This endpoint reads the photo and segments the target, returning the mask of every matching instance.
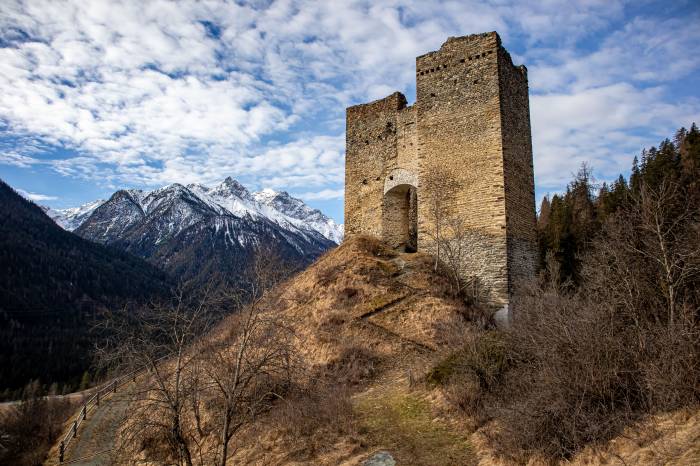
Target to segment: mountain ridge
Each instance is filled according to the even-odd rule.
[[[301,200],[284,191],[277,191],[267,188],[257,192],[252,192],[239,182],[231,177],[227,177],[220,183],[214,186],[208,186],[196,183],[187,184],[173,183],[151,191],[136,189],[118,189],[108,200],[100,199],[86,203],[76,207],[60,209],[45,208],[46,212],[60,226],[69,231],[74,231],[87,221],[94,211],[110,200],[118,193],[122,192],[128,194],[134,203],[140,206],[144,213],[151,208],[149,197],[158,197],[158,194],[172,190],[186,189],[211,207],[221,215],[225,215],[226,211],[235,216],[243,217],[248,214],[252,217],[265,217],[285,228],[291,227],[298,229],[314,230],[338,245],[342,241],[344,233],[343,225],[337,223],[317,209],[311,208]]]
[[[330,248],[335,247],[342,238],[342,227],[316,209],[312,209],[288,194],[266,190],[262,193],[252,193],[239,182],[229,177],[217,185],[210,187],[199,184],[186,185],[175,183],[150,191],[126,189],[116,191],[108,200],[87,212],[95,204],[74,210],[86,217],[73,232],[80,236],[99,243],[110,245],[143,258],[180,280],[200,283],[211,280],[233,283],[242,277],[243,271],[252,258],[260,249],[271,248],[296,268],[306,266]],[[67,224],[78,222],[65,215],[60,220]]]

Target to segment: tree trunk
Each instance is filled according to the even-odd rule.
[[[230,416],[227,412],[224,416],[224,421],[222,430],[221,445],[221,457],[220,466],[226,466],[227,462],[227,454],[228,446],[230,438],[229,432],[230,428]]]
[[[191,455],[189,449],[185,440],[182,435],[178,418],[173,419],[173,436],[176,443],[177,443],[180,457],[180,459],[185,461],[186,466],[193,466]]]

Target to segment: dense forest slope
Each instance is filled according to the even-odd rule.
[[[78,379],[87,366],[87,358],[81,353],[89,344],[87,332],[91,317],[97,311],[133,300],[138,301],[167,293],[170,286],[168,276],[143,260],[112,248],[88,241],[62,229],[49,218],[40,207],[22,198],[5,183],[0,180],[0,389],[21,387],[31,378],[39,378],[44,382],[65,382]]]

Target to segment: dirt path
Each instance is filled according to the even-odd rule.
[[[118,430],[125,418],[129,402],[125,395],[117,393],[103,402],[99,408],[89,414],[87,419],[80,428],[78,437],[69,445],[64,464],[87,466],[99,466],[111,464],[110,455],[114,447]]]

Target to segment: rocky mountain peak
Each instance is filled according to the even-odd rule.
[[[147,217],[154,221],[153,216],[177,215],[158,227],[159,234],[164,237],[181,230],[182,227],[212,216],[246,218],[250,221],[270,221],[285,229],[304,234],[320,235],[336,243],[341,243],[344,229],[318,210],[309,207],[301,200],[284,191],[279,192],[269,188],[253,193],[232,177],[228,177],[214,187],[193,183],[186,186],[179,183],[174,183],[152,191],[145,191],[134,189],[116,191],[107,202],[99,201],[81,208],[56,210],[49,213],[59,224],[72,231],[87,223],[94,224],[98,218],[110,225],[110,231],[123,233],[124,227],[128,228]],[[96,217],[89,221],[94,212]],[[80,230],[85,231],[88,225]]]
[[[210,191],[212,195],[227,197],[236,196],[243,199],[251,199],[252,197],[250,191],[238,181],[229,176],[222,182]]]

